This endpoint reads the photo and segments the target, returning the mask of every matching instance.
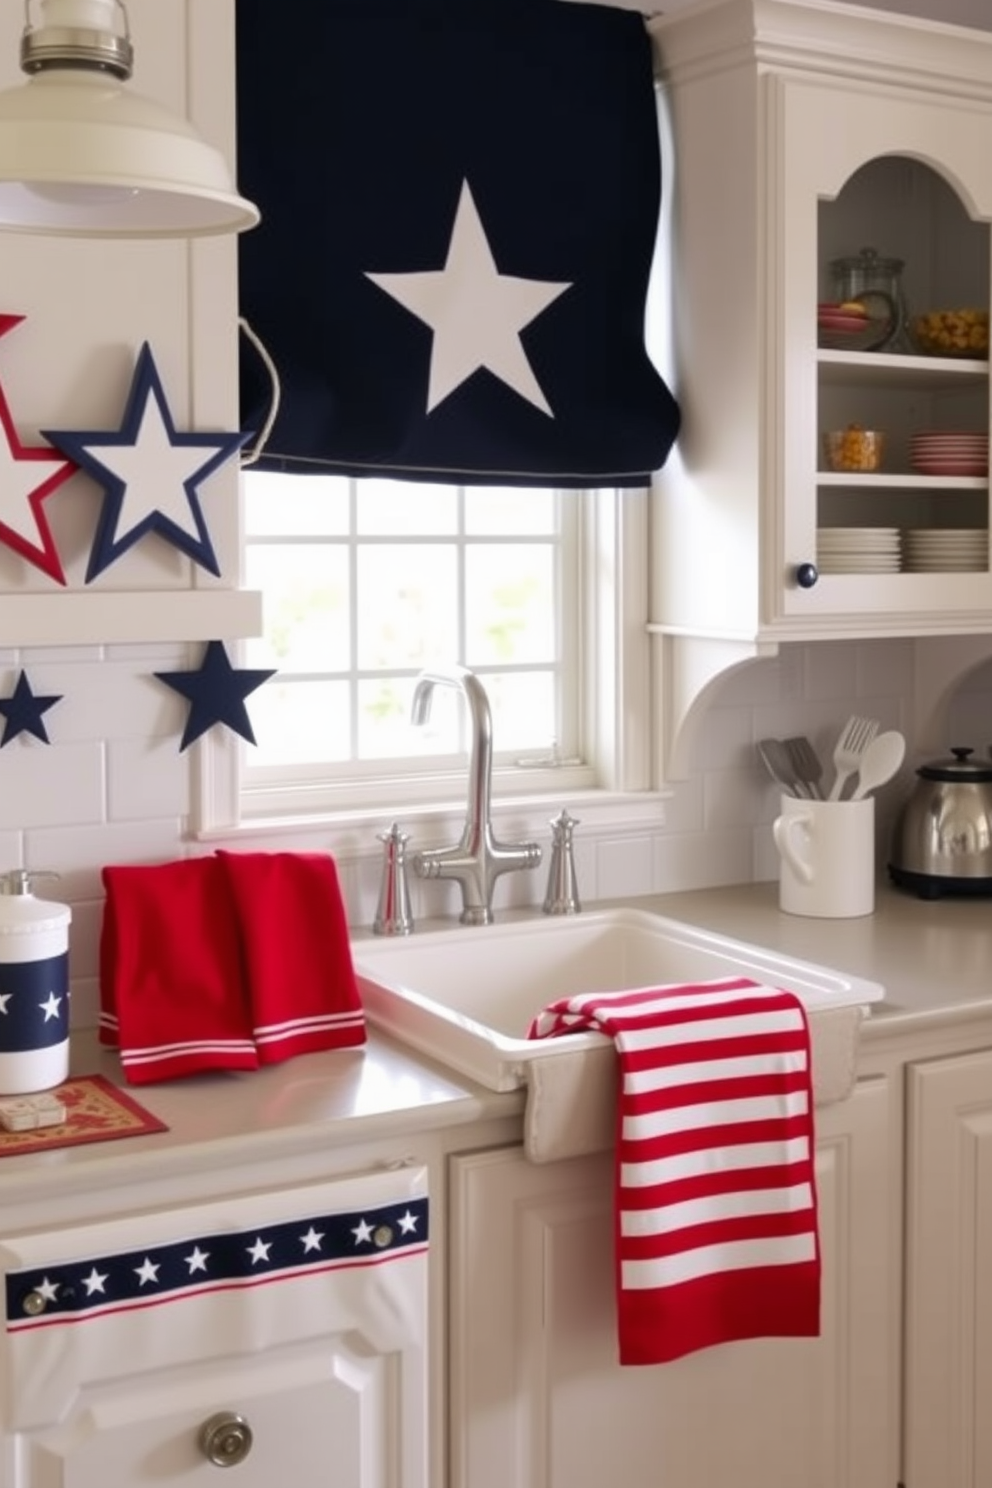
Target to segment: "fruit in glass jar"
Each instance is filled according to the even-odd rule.
[[[826,453],[829,467],[834,472],[861,472],[878,470],[881,464],[884,444],[884,434],[876,430],[868,430],[853,421],[844,430],[830,431],[825,436]]]

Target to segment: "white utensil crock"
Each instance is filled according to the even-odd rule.
[[[814,917],[841,918],[866,916],[874,911],[875,865],[874,797],[853,801],[814,801],[782,796],[780,816],[773,823],[773,837],[780,856],[779,905],[786,913]]]

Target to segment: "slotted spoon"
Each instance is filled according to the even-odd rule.
[[[783,741],[783,746],[787,752],[796,776],[803,789],[801,793],[812,799],[823,800],[823,792],[820,785],[823,771],[823,765],[811,741],[805,736],[794,736]]]
[[[834,801],[841,799],[843,789],[847,781],[858,772],[864,751],[878,732],[879,724],[877,720],[856,715],[852,715],[843,728],[833,751],[833,759],[836,775],[827,799]]]

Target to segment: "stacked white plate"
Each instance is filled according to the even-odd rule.
[[[908,529],[903,536],[904,568],[907,573],[985,571],[988,564],[988,532],[984,529],[921,529]]]
[[[822,527],[817,531],[817,565],[822,574],[894,573],[901,569],[901,544],[900,529],[867,527]]]
[[[919,432],[910,439],[910,461],[912,469],[920,474],[940,476],[984,476],[988,474],[989,462],[988,432],[933,432]]]

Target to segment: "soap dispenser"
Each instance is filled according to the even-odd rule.
[[[53,872],[16,869],[0,874],[0,1095],[32,1094],[57,1086],[67,1078],[69,1065],[69,1007],[68,932],[72,912],[67,905],[36,898],[32,891],[35,880],[59,877]]]

